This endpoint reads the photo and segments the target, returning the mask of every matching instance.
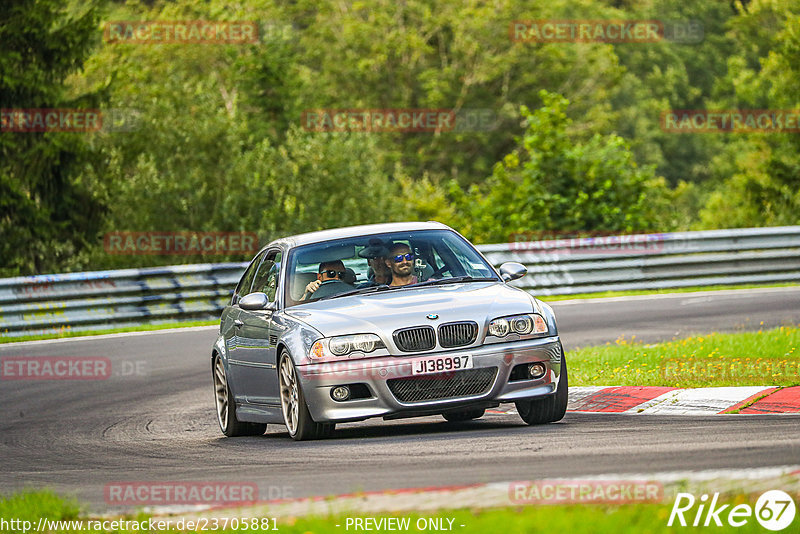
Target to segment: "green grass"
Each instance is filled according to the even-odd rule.
[[[488,510],[443,510],[426,513],[396,513],[390,515],[364,512],[327,517],[295,518],[277,518],[277,532],[288,534],[360,532],[351,527],[346,529],[346,517],[398,517],[410,519],[410,528],[404,532],[422,532],[415,527],[418,518],[444,518],[445,527],[452,518],[452,532],[459,534],[488,534],[493,533],[514,534],[567,532],[571,534],[616,533],[642,534],[647,533],[673,532],[692,528],[666,527],[673,502],[659,504],[628,504],[616,506],[596,504],[578,505],[528,505]],[[0,518],[29,520],[36,525],[40,517],[57,520],[74,520],[80,518],[77,505],[72,501],[63,500],[51,492],[41,491],[15,494],[0,500]],[[747,533],[764,531],[752,516],[744,527],[734,528],[727,526],[711,528],[715,532],[728,532]],[[102,532],[95,530],[55,529],[50,532]],[[139,514],[121,518],[140,521],[147,519],[147,515]],[[729,503],[749,502],[744,496],[724,500]],[[116,531],[122,533],[142,531],[133,529]],[[243,532],[219,529],[215,532]],[[239,512],[245,517],[247,512]]]
[[[5,343],[39,340],[77,337],[98,335],[116,333],[146,331],[199,326],[205,326],[218,325],[220,320],[202,320],[198,321],[186,321],[156,324],[144,325],[84,331],[73,331],[68,328],[56,333],[40,335],[29,335],[13,337],[4,336],[0,334],[0,344]]]
[[[741,413],[741,410],[745,409],[751,406],[762,399],[767,397],[778,390],[767,389],[766,392],[759,395],[738,406],[736,409],[731,410],[729,409],[724,411],[724,413],[729,414],[737,414]]]
[[[76,502],[59,496],[51,491],[46,490],[42,491],[27,491],[16,493],[8,497],[0,498],[0,518],[9,519],[19,519],[32,521],[42,517],[60,520],[76,519],[79,515],[79,508]]]
[[[614,343],[603,346],[578,349],[567,353],[571,385],[579,386],[596,385],[618,385],[696,387],[731,386],[789,386],[800,385],[800,328],[784,326],[773,330],[730,334],[712,334],[647,345],[621,337]]]
[[[496,533],[521,534],[565,532],[572,534],[592,534],[603,533],[636,534],[670,532],[680,531],[682,527],[666,527],[672,504],[635,504],[616,506],[591,505],[529,506],[478,511],[439,511],[428,514],[393,515],[396,517],[410,517],[412,526],[406,532],[426,532],[417,530],[415,526],[418,517],[453,518],[453,532],[457,534],[483,534]],[[307,533],[347,533],[341,518],[321,519],[298,519],[294,524],[277,521],[281,532],[302,534]],[[731,527],[713,528],[714,532],[764,532],[754,520],[738,530]],[[374,517],[376,514],[363,514],[354,517]],[[335,527],[338,522],[342,527]]]
[[[776,284],[751,284],[729,285],[698,286],[649,290],[608,291],[602,292],[573,294],[567,295],[552,295],[554,296],[541,295],[537,297],[546,302],[559,301],[577,299],[606,298],[611,297],[668,294],[675,293],[686,293],[706,291],[743,289],[773,288],[774,287],[795,287],[799,285],[795,283],[780,283]]]

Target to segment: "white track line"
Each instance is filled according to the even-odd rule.
[[[800,286],[784,286],[786,287],[742,289],[698,291],[694,292],[672,293],[649,295],[637,295],[613,297],[584,298],[548,301],[548,295],[534,295],[554,307],[564,305],[585,304],[591,302],[618,302],[648,300],[655,300],[681,298],[687,298],[709,296],[731,296],[754,295],[776,293],[791,291],[800,291]]]
[[[86,341],[112,339],[122,337],[134,337],[146,335],[200,331],[215,329],[219,330],[219,325],[210,325],[208,326],[180,327],[175,328],[128,332],[69,337],[43,340],[38,340],[14,342],[0,344],[0,350],[6,347],[25,346],[60,343],[79,341]]]

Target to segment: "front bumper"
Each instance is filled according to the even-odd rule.
[[[517,341],[418,354],[319,363],[298,366],[298,377],[312,418],[317,422],[336,422],[355,421],[380,416],[388,418],[445,412],[465,407],[496,404],[549,395],[556,391],[561,371],[562,349],[558,335],[534,340]],[[496,368],[496,372],[484,390],[463,395],[459,391],[436,399],[415,401],[402,401],[392,391],[388,382],[399,379],[438,380],[438,375],[412,375],[411,370],[415,361],[432,357],[467,354],[473,358],[473,370]],[[366,384],[370,397],[341,401],[332,400],[331,391],[336,385]],[[547,368],[543,378],[508,381],[515,366],[541,361]],[[453,373],[443,373],[442,378],[452,377]]]

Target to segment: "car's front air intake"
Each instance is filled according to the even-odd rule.
[[[387,384],[390,390],[400,402],[417,402],[473,396],[486,393],[494,382],[497,372],[497,367],[471,369],[387,380]]]
[[[477,337],[478,327],[477,323],[470,321],[463,322],[449,323],[441,325],[438,330],[439,344],[444,348],[450,348],[468,345],[472,344]]]
[[[400,350],[406,352],[413,352],[429,350],[435,347],[436,342],[434,329],[430,326],[421,326],[417,327],[408,328],[395,331],[393,335],[395,343]]]

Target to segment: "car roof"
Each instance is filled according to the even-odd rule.
[[[383,233],[441,229],[452,230],[449,226],[433,221],[427,222],[402,222],[375,224],[354,226],[304,233],[279,239],[272,242],[267,247],[283,245],[289,248],[314,243]]]

